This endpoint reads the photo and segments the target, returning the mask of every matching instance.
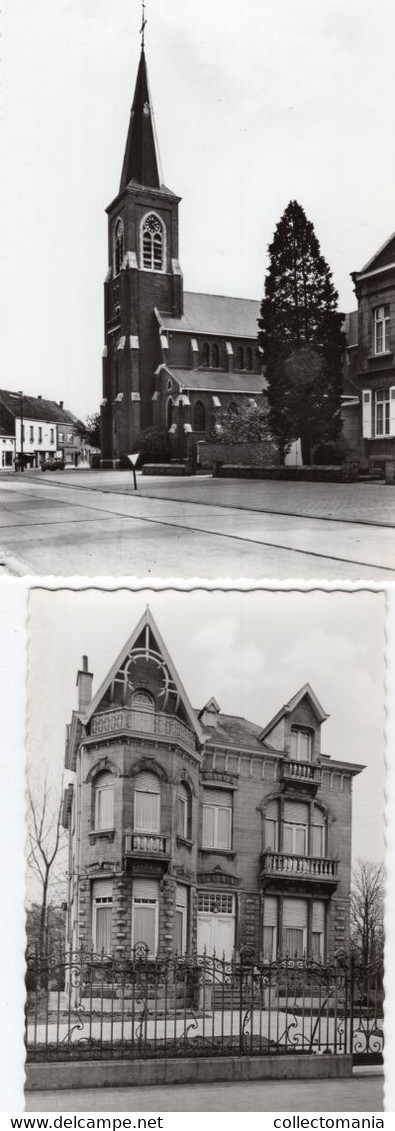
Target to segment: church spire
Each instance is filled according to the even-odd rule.
[[[143,3],[141,35],[141,52],[139,65],[124,158],[120,187],[120,193],[124,190],[128,183],[133,180],[146,187],[155,188],[161,188],[161,175],[159,153],[155,133],[155,126],[149,87],[144,45],[144,31],[146,23],[145,14],[145,7]]]

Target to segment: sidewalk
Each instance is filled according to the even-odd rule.
[[[122,1089],[85,1089],[69,1091],[43,1092],[31,1092],[26,1094],[26,1111],[111,1111],[115,1112],[230,1111],[331,1112],[329,1111],[375,1113],[383,1110],[383,1094],[384,1076],[369,1074],[365,1076],[357,1076],[344,1080],[290,1081],[266,1081],[250,1083],[219,1083],[208,1085],[178,1085]]]

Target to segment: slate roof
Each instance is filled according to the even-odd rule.
[[[74,425],[78,422],[78,418],[71,412],[59,406],[57,402],[23,394],[23,415],[28,419],[39,420]],[[0,390],[0,409],[2,404],[13,417],[20,417],[20,398],[17,392],[12,394],[9,390]]]
[[[355,273],[358,276],[371,271],[378,270],[387,266],[393,263],[395,251],[395,231],[388,238],[361,269],[361,270]]]
[[[201,293],[184,292],[184,312],[181,318],[176,318],[165,312],[159,311],[159,317],[166,330],[182,330],[189,333],[221,335],[231,339],[238,338],[248,338],[256,340],[258,330],[257,321],[260,314],[260,303],[256,300]]]
[[[155,132],[144,47],[141,52],[125,152],[120,185],[120,193],[132,179],[143,185],[159,189],[161,184],[160,162]]]
[[[8,438],[14,439],[14,435],[10,432],[10,430],[0,424],[0,436]]]
[[[206,740],[215,744],[222,744],[234,749],[245,748],[255,750],[262,754],[266,752],[275,753],[279,753],[268,746],[261,741],[258,741],[258,737],[261,732],[261,727],[247,720],[243,717],[234,716],[220,713],[217,717],[217,725],[213,727],[204,726],[205,735],[208,736]]]
[[[226,371],[205,370],[201,369],[197,370],[172,367],[167,365],[164,367],[181,388],[193,391],[208,391],[214,393],[228,392],[226,393],[262,394],[264,387],[264,379],[262,375],[246,372],[239,373]]]

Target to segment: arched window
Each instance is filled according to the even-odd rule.
[[[200,400],[194,405],[193,424],[194,431],[201,432],[205,431],[206,427],[206,417],[205,408],[204,404]]]
[[[144,689],[137,689],[132,696],[131,704],[134,715],[134,724],[137,729],[152,732],[154,729],[154,721],[155,703],[151,694]]]
[[[244,350],[242,346],[238,346],[236,350],[236,370],[244,370]]]
[[[137,775],[135,782],[134,799],[134,832],[156,833],[160,833],[160,785],[159,780],[153,772],[143,771]]]
[[[156,214],[152,213],[145,217],[142,224],[141,237],[141,255],[142,265],[144,269],[152,271],[163,271],[165,259],[165,236],[164,227],[161,220]]]
[[[203,343],[201,354],[201,363],[202,367],[206,368],[210,367],[210,347],[208,343]]]
[[[166,414],[167,430],[170,430],[173,422],[173,401],[171,397],[169,397],[167,403]]]
[[[124,256],[124,227],[122,219],[118,219],[115,225],[114,232],[114,245],[113,249],[114,255],[113,254],[114,266],[114,275],[118,275],[120,272]]]
[[[181,782],[178,787],[177,806],[177,835],[184,839],[190,838],[191,828],[191,800],[190,791],[185,784]]]
[[[215,342],[212,346],[211,363],[212,367],[214,368],[218,368],[219,366],[219,351],[218,346]]]
[[[114,779],[112,774],[107,772],[99,775],[96,779],[94,787],[94,827],[95,831],[99,831],[112,830],[114,826]]]
[[[245,362],[246,370],[251,371],[252,371],[253,367],[253,356],[251,347],[247,347],[246,350],[246,360]]]

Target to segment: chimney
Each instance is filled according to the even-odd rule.
[[[62,399],[59,403],[59,406],[63,411],[64,403]]]
[[[42,395],[38,395],[37,398],[37,400],[41,400],[42,399]]]
[[[88,657],[83,654],[82,661],[82,668],[78,670],[77,675],[76,683],[78,690],[78,710],[84,712],[90,703],[92,696],[92,689],[93,673],[89,672],[88,667]]]

